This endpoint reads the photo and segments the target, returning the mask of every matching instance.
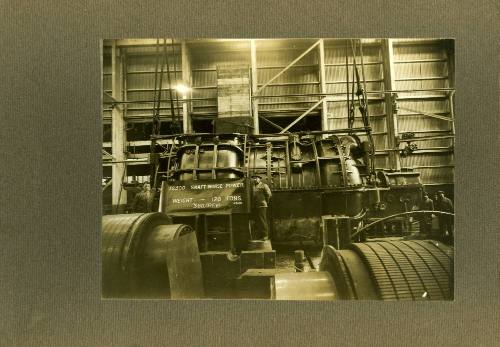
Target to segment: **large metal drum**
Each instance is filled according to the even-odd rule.
[[[414,240],[412,241],[392,241],[357,243],[351,244],[347,250],[336,250],[330,246],[324,247],[319,270],[329,272],[332,276],[340,299],[415,300],[453,300],[453,249],[439,242],[430,240]]]
[[[436,241],[426,240],[424,241],[392,241],[357,243],[351,244],[348,250],[337,250],[330,246],[324,246],[319,271],[302,273],[277,273],[271,285],[271,298],[279,300],[343,300],[347,299],[362,300],[453,300],[453,249]]]
[[[169,217],[161,213],[148,213],[142,214],[109,215],[103,217],[101,254],[102,268],[102,297],[122,298],[126,297],[141,298],[170,298],[170,286],[167,262],[167,243],[189,233],[193,232],[192,228],[186,225],[178,224],[172,225]]]

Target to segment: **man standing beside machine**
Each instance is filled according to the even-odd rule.
[[[420,216],[419,217],[419,223],[420,233],[421,233],[427,237],[431,236],[430,235],[432,223],[432,215],[433,214],[429,213],[428,214],[424,214]],[[425,211],[433,211],[434,209],[434,204],[433,200],[429,198],[428,193],[424,192],[423,194],[423,198],[420,205],[420,210]]]
[[[267,218],[267,208],[272,195],[271,191],[268,185],[261,181],[261,176],[257,175],[252,175],[253,187],[253,217],[255,224],[255,229],[260,237],[259,238],[264,241],[269,239],[268,225]]]
[[[154,193],[151,189],[149,182],[144,182],[141,192],[137,193],[135,196],[131,206],[131,211],[137,213],[147,213],[152,211],[153,204],[154,200]]]
[[[443,191],[438,191],[437,194],[438,195],[437,200],[435,204],[435,210],[450,213],[454,213],[453,203],[450,199],[446,197]],[[439,215],[439,224],[440,230],[444,236],[448,236],[453,237],[453,216],[447,215]]]

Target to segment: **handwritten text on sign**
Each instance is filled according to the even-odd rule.
[[[207,212],[222,211],[227,210],[231,212],[242,213],[247,211],[247,203],[248,195],[245,180],[237,180],[219,181],[215,182],[211,181],[185,181],[166,184],[162,185],[163,203],[163,211],[168,214],[178,213],[187,214],[197,214]]]

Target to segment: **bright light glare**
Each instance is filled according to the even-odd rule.
[[[183,84],[178,84],[175,88],[179,93],[184,94],[185,94],[191,90],[190,88]]]

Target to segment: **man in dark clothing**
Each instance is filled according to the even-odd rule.
[[[151,212],[154,198],[154,194],[151,190],[150,184],[147,182],[145,182],[142,187],[142,191],[136,194],[132,203],[131,208],[132,212],[140,213],[144,213]]]
[[[438,211],[453,213],[454,211],[453,204],[451,200],[445,196],[443,191],[437,191],[438,196],[437,201],[434,208]],[[444,236],[448,235],[451,236],[453,235],[453,216],[445,215],[439,215],[439,223],[440,229]]]
[[[435,208],[436,206],[436,204],[438,200],[438,196],[437,192],[435,193],[434,194],[432,200],[433,200],[434,206]]]
[[[269,186],[261,181],[261,177],[257,175],[252,176],[253,186],[253,211],[256,231],[260,234],[262,239],[267,240],[269,236],[268,230],[267,215],[267,208],[272,194]]]
[[[429,234],[431,230],[432,220],[432,216],[429,212],[429,214],[423,214],[419,216],[419,219],[420,233],[427,235],[429,235]],[[433,211],[434,209],[434,202],[431,200],[426,192],[423,193],[423,198],[420,204],[420,210],[425,211]]]

